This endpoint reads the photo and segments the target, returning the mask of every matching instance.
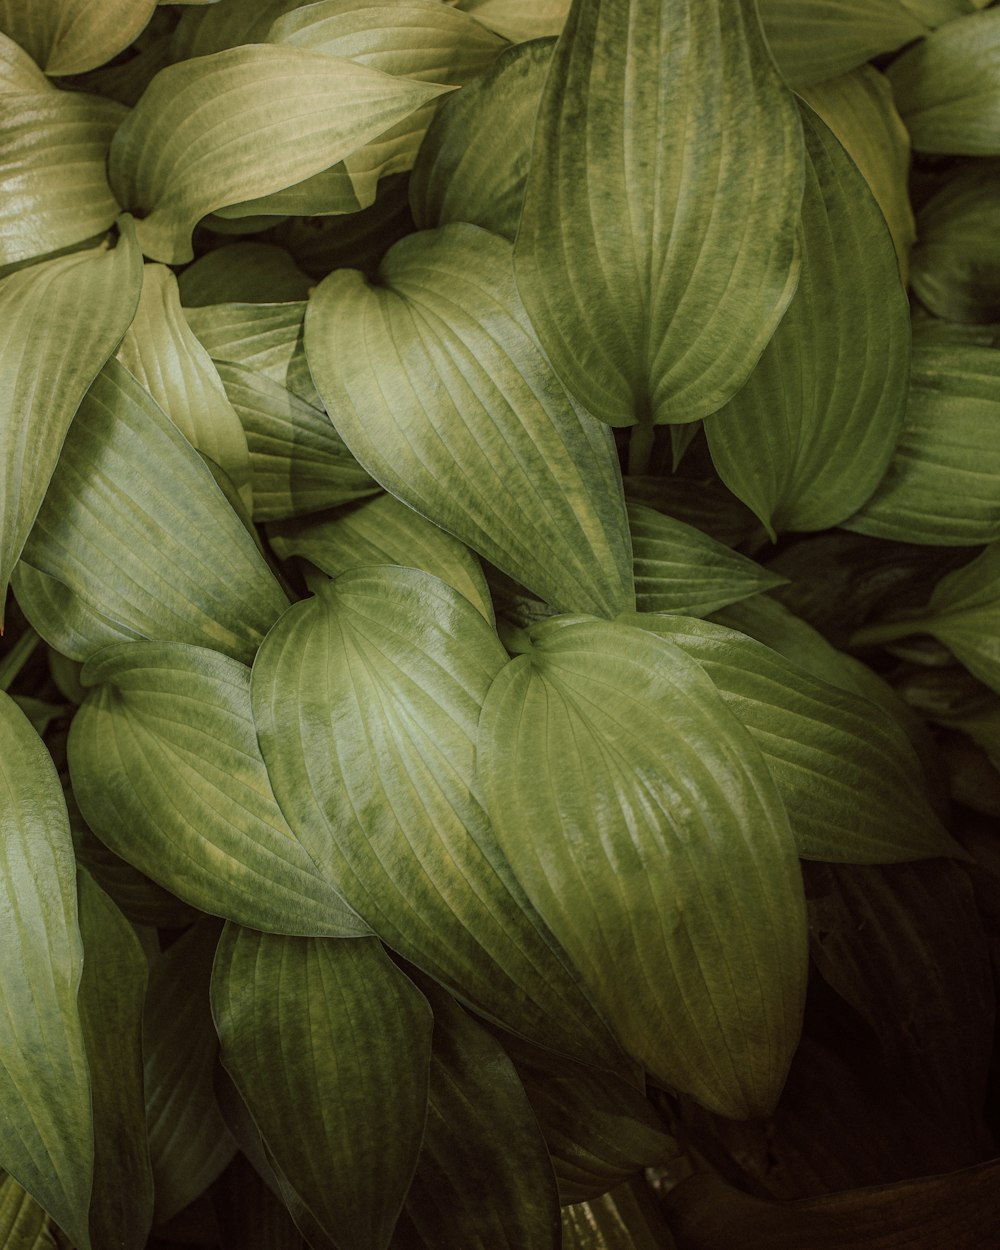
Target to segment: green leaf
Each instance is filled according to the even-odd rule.
[[[6,1250],[59,1250],[50,1219],[42,1207],[10,1176],[1,1176],[0,1181],[0,1245]]]
[[[389,76],[346,60],[303,49],[258,44],[235,48],[175,64],[159,72],[116,134],[110,150],[109,177],[118,199],[140,215],[136,233],[145,255],[170,263],[192,260],[191,231],[201,217],[220,208],[294,184],[349,154],[447,88]]]
[[[0,29],[18,42],[49,75],[78,74],[104,64],[130,45],[143,30],[155,11],[157,0],[71,0],[0,0]]]
[[[675,1250],[676,1244],[666,1220],[645,1181],[639,1178],[591,1201],[570,1206],[563,1210],[563,1250]]]
[[[996,437],[1000,418],[1000,352],[990,347],[918,345],[913,354],[910,393],[903,432],[883,481],[867,504],[844,524],[847,529],[875,537],[936,546],[980,545],[1000,538],[1000,443]]]
[[[0,493],[0,601],[40,508],[73,417],[95,377],[118,344],[134,314],[141,286],[141,261],[128,218],[122,218],[122,234],[114,250],[98,249],[64,256],[15,273],[0,282],[0,319],[6,328],[0,356],[0,454],[4,467],[3,489]]]
[[[799,286],[785,316],[745,387],[719,412],[704,422],[715,468],[728,487],[758,515],[769,531],[826,529],[845,519],[869,498],[887,469],[903,425],[910,351],[909,308],[887,226],[863,176],[827,126],[804,105],[802,112],[809,160],[802,209],[802,259]]]
[[[270,544],[279,558],[302,557],[333,579],[346,570],[372,564],[395,564],[422,569],[445,581],[472,602],[492,625],[494,608],[480,562],[462,543],[389,495],[383,495],[354,508],[270,526],[267,533]]]
[[[897,106],[917,152],[980,156],[1000,155],[1000,86],[995,68],[1000,51],[1000,13],[991,9],[953,21],[898,57],[887,70]]]
[[[623,619],[676,645],[701,665],[737,718],[750,731],[765,758],[783,800],[800,858],[854,863],[881,863],[961,853],[929,807],[921,764],[900,725],[881,708],[815,677],[755,640],[715,624],[687,618],[635,614]]]
[[[65,802],[53,759],[21,711],[6,694],[0,692],[0,978],[5,1008],[0,1018],[0,1114],[5,1128],[0,1143],[0,1167],[14,1177],[69,1235],[80,1250],[90,1250],[88,1215],[94,1164],[94,1125],[87,1055],[77,998],[83,966],[83,947],[78,924],[75,863]]]
[[[306,311],[306,358],[331,419],[360,463],[392,494],[454,535],[557,608],[612,614],[631,604],[633,594],[628,533],[618,467],[610,433],[573,405],[537,347],[514,287],[511,244],[472,225],[454,225],[408,237],[390,249],[374,287],[357,271],[334,272],[316,288]]]
[[[720,408],[745,381],[785,311],[798,279],[796,230],[803,185],[803,147],[795,101],[776,72],[758,23],[755,4],[742,0],[678,0],[668,5],[576,0],[556,49],[541,102],[515,260],[518,287],[544,350],[567,389],[602,420],[616,426],[691,422]]]
[[[41,510],[24,550],[24,563],[69,587],[89,612],[102,615],[121,640],[140,637],[205,645],[241,660],[250,660],[263,636],[287,601],[236,514],[232,511],[199,455],[129,372],[112,359],[95,380],[77,414]],[[81,661],[109,639],[104,627],[92,647],[66,653]],[[57,647],[43,626],[38,631]]]
[[[218,1220],[221,1250],[309,1250],[285,1205],[272,1191],[244,1155],[239,1153],[212,1188],[213,1207]]]
[[[311,0],[257,0],[251,8],[242,0],[219,0],[210,7],[185,8],[173,33],[171,46],[172,60],[177,61],[203,56],[241,45],[263,43],[273,22],[283,14]]]
[[[87,823],[110,848],[173,893],[203,911],[267,931],[309,935],[363,934],[369,931],[320,876],[315,864],[288,828],[271,790],[250,716],[250,669],[224,655],[179,643],[137,642],[104,649],[83,667],[83,684],[94,687],[73,720],[67,749],[74,791]]]
[[[756,548],[765,536],[756,517],[713,474],[700,477],[625,475],[624,486],[627,500],[642,504],[699,529],[730,548],[747,542]]]
[[[459,0],[458,7],[473,14],[483,24],[515,43],[559,34],[563,28],[571,0]]]
[[[765,758],[697,663],[667,641],[620,623],[558,616],[530,630],[531,650],[506,665],[492,683],[482,711],[477,756],[486,805],[502,847],[521,885],[575,963],[585,983],[625,1047],[658,1080],[733,1118],[766,1113],[777,1099],[798,1039],[805,984],[804,900],[792,833]]]
[[[478,225],[513,241],[517,231],[531,157],[532,139],[539,102],[555,41],[534,40],[505,51],[487,72],[444,101],[426,133],[415,163],[409,186],[412,215],[419,230],[462,221]]]
[[[412,569],[385,567],[347,572],[289,611],[267,638],[253,669],[251,694],[258,737],[276,797],[292,828],[342,895],[387,944],[489,1018],[542,1044],[595,1064],[618,1067],[623,1059],[559,948],[514,881],[483,808],[475,768],[477,725],[488,686],[506,662],[506,653],[486,620],[466,598],[431,575]]]
[[[94,1246],[141,1250],[146,1246],[153,1217],[153,1185],[146,1131],[141,1033],[143,1006],[147,985],[147,961],[133,929],[111,900],[86,872],[79,873],[80,924],[85,956],[79,1003],[91,1075],[96,1156],[90,1214],[90,1228]]]
[[[298,268],[292,256],[283,248],[271,243],[255,242],[237,242],[204,254],[180,274],[178,280],[181,303],[187,307],[203,306],[231,302],[258,303],[305,300],[313,280]]]
[[[222,1046],[222,1060],[252,1112],[268,1150],[338,1250],[386,1250],[416,1166],[427,1110],[432,1014],[424,997],[391,961],[375,938],[346,941],[276,937],[229,925],[220,944],[212,982],[212,1007]]]

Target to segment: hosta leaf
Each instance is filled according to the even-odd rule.
[[[115,59],[112,63],[75,78],[76,84],[86,90],[116,101],[130,108],[135,105],[156,73],[171,63],[170,48],[170,34],[165,32],[157,36],[143,39],[140,45],[134,44],[132,50],[135,54],[124,60]]]
[[[495,633],[468,599],[429,574],[410,569],[385,567],[347,572],[287,613],[266,640],[254,668],[251,690],[257,732],[275,794],[293,830],[346,899],[386,943],[490,1018],[541,1043],[594,1063],[616,1066],[621,1057],[582,991],[565,958],[511,876],[483,808],[475,772],[477,724],[486,691],[507,657]]]
[[[941,546],[980,545],[1000,538],[1000,399],[1000,352],[990,347],[935,345],[914,348],[910,392],[902,435],[882,484],[861,510],[844,523],[847,529],[885,539]]]
[[[276,937],[229,925],[220,944],[212,982],[212,1005],[225,1065],[254,1116],[266,1146],[338,1250],[385,1250],[415,1169],[427,1111],[432,1015],[425,999],[372,938],[351,941]]]
[[[781,578],[719,543],[695,527],[637,503],[628,503],[628,514],[632,538],[637,606],[640,612],[672,612],[698,616],[782,584]]]
[[[224,303],[205,307],[185,308],[185,315],[196,336],[216,362],[229,362],[252,369],[282,386],[289,386],[290,372],[297,353],[301,354],[305,301],[279,303]]]
[[[563,28],[571,0],[459,0],[459,7],[472,14],[483,24],[515,43],[559,34]]]
[[[96,1153],[90,1224],[93,1245],[142,1250],[146,1246],[153,1215],[152,1175],[146,1134],[141,1033],[143,1005],[147,984],[147,961],[133,929],[112,901],[85,871],[79,875],[80,926],[86,955],[79,1001],[91,1075]]]
[[[227,395],[237,413],[248,443],[253,485],[253,516],[256,521],[275,520],[315,512],[376,493],[380,488],[354,458],[324,412],[265,375],[243,365],[220,361],[217,367]]]
[[[90,389],[77,414],[39,516],[25,548],[25,563],[70,587],[88,609],[110,619],[121,637],[146,637],[163,641],[186,641],[210,647],[244,661],[251,658],[264,634],[287,602],[245,528],[226,502],[201,458],[138,382],[117,361],[109,361]],[[73,655],[78,659],[88,659],[89,649]],[[94,645],[108,641],[103,632]]]
[[[886,223],[862,175],[831,131],[814,113],[802,108],[809,160],[802,209],[802,265],[797,294],[745,387],[720,412],[706,420],[705,428],[714,463],[725,484],[751,507],[770,531],[825,529],[845,519],[871,495],[887,467],[903,423],[910,349],[909,310]]]
[[[212,1188],[213,1207],[219,1224],[221,1250],[309,1250],[285,1205],[272,1191],[243,1154],[238,1154]]]
[[[116,134],[110,150],[109,173],[112,189],[126,206],[143,214],[136,231],[144,253],[154,259],[176,264],[192,259],[191,230],[202,216],[219,208],[290,185],[333,164],[446,88],[381,74],[352,62],[303,49],[255,44],[185,61],[160,71]]]
[[[103,64],[127,47],[143,30],[155,11],[157,0],[79,0],[0,0],[0,29],[24,47],[48,75],[78,74]]]
[[[675,1250],[675,1242],[665,1218],[644,1179],[639,1178],[589,1202],[575,1204],[563,1209],[563,1250]]]
[[[614,614],[633,598],[629,545],[618,467],[609,432],[575,408],[538,349],[514,287],[510,243],[472,225],[454,225],[408,237],[395,245],[381,264],[379,286],[370,286],[358,271],[335,271],[317,287],[306,310],[306,357],[330,417],[359,462],[392,494],[454,535],[557,608]]]
[[[88,388],[120,340],[134,314],[141,285],[141,260],[128,219],[122,219],[122,234],[114,250],[96,249],[51,260],[14,274],[0,282],[0,319],[6,328],[0,355],[0,452],[4,467],[4,485],[0,497],[0,600],[4,596],[9,578],[41,505],[73,417]]]
[[[284,13],[311,0],[259,0],[250,8],[241,0],[218,0],[211,7],[187,9],[182,15],[173,33],[171,46],[172,60],[179,61],[202,56],[245,44],[264,43],[271,24]]]
[[[1000,155],[1000,84],[995,71],[1000,50],[1000,14],[991,8],[948,24],[898,57],[887,70],[897,106],[917,152],[958,154],[974,156]]]
[[[272,302],[305,300],[313,280],[300,270],[291,255],[283,248],[270,243],[256,242],[237,242],[204,254],[180,274],[178,281],[181,303],[187,307],[205,306],[230,302]]]
[[[516,253],[517,285],[546,354],[566,387],[600,419],[616,426],[692,421],[718,409],[743,384],[786,309],[798,279],[796,230],[803,183],[802,137],[794,99],[780,79],[763,40],[754,3],[726,0],[710,5],[690,0],[664,5],[576,0],[555,51],[541,104]]]
[[[3,1122],[0,1165],[36,1199],[82,1250],[90,1250],[88,1215],[94,1163],[93,1117],[87,1055],[77,999],[83,965],[83,947],[78,924],[75,863],[65,802],[53,759],[21,711],[6,694],[0,693],[0,978],[5,1009],[0,1019],[0,1118]]]
[[[875,863],[954,854],[959,850],[928,805],[920,762],[900,725],[868,701],[816,678],[753,639],[711,623],[688,618],[630,615],[627,622],[649,631],[681,648],[702,666],[736,717],[749,729],[764,756],[784,802],[800,857],[854,863]]]
[[[491,624],[494,610],[480,562],[462,543],[389,495],[383,495],[352,509],[270,526],[267,534],[274,552],[283,559],[296,555],[304,558],[332,578],[351,568],[374,564],[396,564],[422,569],[440,578],[468,598]]]
[[[425,229],[461,221],[476,224],[513,241],[517,231],[531,155],[533,131],[541,93],[555,42],[534,40],[506,51],[486,73],[443,102],[423,140],[410,181],[410,201],[417,228]]]
[[[369,931],[320,877],[317,868],[288,827],[273,796],[256,740],[250,710],[249,669],[226,656],[186,644],[138,642],[105,649],[84,667],[83,681],[93,688],[74,719],[68,749],[74,791],[87,823],[110,848],[175,894],[200,909],[262,930],[309,935],[359,934]]]
[[[725,487],[714,474],[710,476],[690,479],[678,476],[626,475],[623,480],[627,499],[649,507],[701,530],[726,546],[734,547],[750,540],[757,547],[765,536],[759,522],[745,505]]]
[[[10,1176],[1,1176],[0,1181],[0,1245],[7,1250],[58,1250],[58,1245],[50,1219],[42,1207]]]
[[[698,664],[669,642],[623,624],[562,616],[530,630],[531,650],[503,667],[491,686],[482,711],[477,756],[486,803],[497,837],[521,885],[579,969],[586,984],[623,1044],[657,1080],[691,1095],[722,1114],[738,1117],[765,1113],[776,1101],[798,1038],[805,979],[804,901],[792,834],[765,759]]]

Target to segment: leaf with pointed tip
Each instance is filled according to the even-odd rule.
[[[802,251],[800,283],[786,314],[746,385],[725,407],[704,422],[715,469],[731,491],[750,506],[770,531],[826,529],[845,519],[868,499],[885,473],[903,425],[910,354],[909,308],[886,223],[863,176],[830,129],[805,105],[802,109],[808,159],[802,211]]]
[[[612,614],[633,604],[629,541],[619,471],[610,433],[574,406],[539,350],[514,287],[511,244],[472,225],[453,225],[407,237],[393,247],[381,265],[379,286],[370,286],[358,271],[333,272],[316,288],[308,304],[305,327],[306,355],[319,391],[337,429],[361,464],[388,490],[558,608]]]
[[[562,952],[517,885],[500,850],[482,804],[475,768],[477,724],[487,689],[507,657],[492,627],[464,596],[427,572],[387,566],[347,572],[286,613],[262,646],[252,673],[251,698],[261,749],[276,796],[293,831],[346,900],[390,946],[486,1016],[542,1044],[592,1063],[618,1067],[623,1059]]]
[[[75,862],[65,802],[56,769],[45,746],[10,697],[0,691],[0,985],[5,1006],[0,1018],[0,1114],[5,1128],[0,1142],[0,1167],[16,1179],[66,1231],[80,1250],[90,1250],[88,1218],[94,1163],[94,1125],[86,1047],[77,1000],[84,956],[78,921]]]
[[[248,668],[225,655],[180,643],[137,642],[104,649],[84,666],[82,679],[92,690],[74,718],[67,749],[74,791],[87,823],[110,848],[179,897],[202,910],[263,930],[312,936],[362,934],[369,931],[320,876],[314,863],[289,829],[274,798],[259,751],[251,717]]]
[[[717,410],[742,386],[785,312],[798,280],[797,228],[804,173],[802,135],[794,99],[772,63],[753,4],[743,0],[678,0],[668,5],[576,0],[555,51],[542,98],[515,257],[518,288],[547,357],[567,389],[597,417],[614,426],[690,422]]]
[[[180,301],[186,308],[233,302],[259,303],[305,300],[314,281],[299,268],[287,250],[272,243],[256,242],[236,242],[204,254],[178,276]]]
[[[668,1224],[644,1179],[639,1178],[595,1199],[567,1207],[563,1212],[563,1250],[675,1250],[676,1244]]]
[[[459,7],[470,13],[486,26],[515,43],[559,34],[563,28],[570,5],[570,0],[459,0]]]
[[[38,518],[25,547],[23,562],[68,586],[91,612],[108,617],[121,636],[190,642],[206,646],[245,661],[251,658],[265,632],[288,603],[239,518],[230,508],[200,456],[132,375],[116,361],[110,359],[90,388],[76,416]],[[83,661],[93,652],[89,647],[69,654]],[[93,649],[108,640],[104,628]]]
[[[392,76],[310,50],[256,43],[177,63],[159,72],[114,137],[109,156],[109,180],[120,201],[141,216],[136,232],[145,255],[171,264],[192,260],[191,231],[201,216],[225,206],[287,187],[333,164],[448,88]]]
[[[40,508],[74,416],[89,387],[123,336],[134,314],[141,286],[141,260],[129,220],[123,217],[121,238],[112,251],[101,248],[57,258],[17,272],[0,282],[0,319],[6,328],[0,355],[0,454],[4,467],[4,487],[0,495],[0,601]]]
[[[805,910],[794,840],[766,760],[698,663],[663,639],[621,623],[558,616],[529,631],[531,649],[504,666],[490,687],[481,715],[477,759],[486,805],[500,844],[519,882],[581,972],[583,980],[625,1047],[658,1080],[733,1118],[765,1113],[775,1104],[797,1042],[805,991]]]
[[[61,0],[0,0],[0,28],[26,49],[48,76],[78,74],[104,64],[129,46],[141,33],[153,15],[158,0]]]
[[[1000,195],[1000,160],[981,159],[951,167],[917,212],[918,240],[912,252],[911,281],[918,298],[937,316],[960,322],[985,323],[1000,321],[1000,239],[995,228],[995,206]],[[975,333],[970,327],[947,327],[941,323],[931,323],[938,332]],[[984,345],[996,346],[994,325]]]
[[[375,937],[351,940],[278,937],[228,925],[220,943],[212,980],[212,1007],[221,1042],[223,1063],[250,1108],[267,1148],[338,1250],[386,1250],[416,1166],[426,1116],[433,1016],[425,998],[388,957]]]

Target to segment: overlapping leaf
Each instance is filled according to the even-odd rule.
[[[558,608],[613,614],[633,599],[630,551],[619,473],[610,434],[572,403],[539,350],[514,287],[511,244],[472,225],[454,225],[404,238],[389,253],[381,266],[379,286],[370,286],[357,271],[334,272],[317,287],[307,308],[305,338],[308,362],[331,419],[360,463],[388,490]]]
[[[118,854],[197,908],[262,930],[305,935],[360,934],[368,930],[319,875],[315,864],[289,829],[272,794],[251,719],[248,668],[226,656],[182,643],[134,643],[106,649],[84,667],[83,681],[93,688],[73,721],[68,752],[74,791],[88,825]]]
[[[241,0],[218,0],[209,7],[188,8],[182,15],[173,33],[171,43],[171,56],[174,62],[207,55],[245,44],[263,43],[273,22],[283,14],[311,0],[257,0],[251,9]]]
[[[15,1250],[56,1250],[55,1234],[49,1217],[41,1206],[10,1175],[4,1175],[0,1180],[0,1245]]]
[[[181,303],[189,308],[226,303],[298,301],[306,298],[313,280],[297,266],[294,259],[284,248],[271,243],[257,242],[236,242],[207,253],[183,270],[178,281]]]
[[[637,0],[610,6],[595,0],[576,0],[554,55],[541,103],[516,255],[517,284],[543,348],[566,387],[599,418],[616,426],[690,422],[720,408],[744,382],[785,311],[798,279],[796,231],[803,184],[802,136],[794,100],[775,69],[758,23],[756,5],[742,0],[653,5]]]
[[[675,1250],[676,1244],[666,1220],[644,1181],[640,1179],[621,1186],[599,1198],[569,1206],[563,1210],[563,1250]]]
[[[485,25],[515,43],[560,34],[570,5],[570,0],[459,0],[459,7],[471,13]]]
[[[49,76],[77,74],[101,65],[126,48],[141,33],[155,11],[158,0],[64,0],[0,0],[0,29],[24,47]]]
[[[754,510],[770,531],[826,529],[850,516],[875,490],[889,463],[903,424],[910,350],[908,305],[886,223],[861,173],[827,127],[811,110],[802,110],[809,162],[802,211],[802,270],[796,295],[747,384],[721,411],[706,420],[705,428],[715,466],[726,485]]]
[[[202,307],[185,308],[185,315],[196,336],[216,362],[229,362],[249,368],[283,386],[291,386],[291,371],[297,355],[301,355],[305,301],[291,301],[265,304],[230,302]]]

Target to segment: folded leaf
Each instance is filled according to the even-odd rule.
[[[765,1113],[777,1099],[798,1039],[805,984],[804,902],[792,833],[765,759],[698,664],[663,639],[619,623],[558,616],[530,630],[531,650],[504,666],[491,685],[482,712],[476,761],[497,838],[521,885],[581,972],[584,982],[625,1047],[658,1080],[734,1118]]]
[[[609,433],[574,406],[538,349],[514,287],[511,244],[472,225],[454,225],[408,237],[393,247],[381,265],[379,285],[371,287],[357,271],[334,272],[316,288],[307,308],[305,340],[308,362],[330,417],[356,458],[385,488],[558,608],[611,614],[631,604],[633,594],[628,534],[617,461]]]
[[[825,529],[847,518],[872,494],[887,468],[903,424],[910,350],[909,309],[886,223],[863,176],[835,136],[815,114],[803,106],[803,123],[809,160],[803,201],[801,277],[794,299],[746,385],[722,410],[706,420],[705,428],[714,464],[725,484],[755,511],[770,532]]]
[[[83,684],[94,687],[74,718],[67,750],[75,794],[87,823],[109,847],[173,893],[202,910],[263,930],[306,935],[357,935],[368,931],[328,884],[287,825],[270,788],[251,720],[248,668],[224,655],[178,643],[136,643],[105,649],[83,668]]]
[[[50,0],[32,0],[29,5],[20,0],[0,0],[0,29],[17,41],[49,75],[78,74],[104,64],[130,45],[143,30],[155,11],[157,0]]]
[[[602,420],[617,426],[690,422],[720,408],[745,381],[785,311],[798,279],[796,231],[803,184],[802,136],[794,100],[775,69],[758,23],[756,5],[742,0],[680,0],[664,7],[635,0],[610,6],[595,0],[576,0],[555,51],[541,102],[516,254],[517,285],[547,357],[568,390]]]

